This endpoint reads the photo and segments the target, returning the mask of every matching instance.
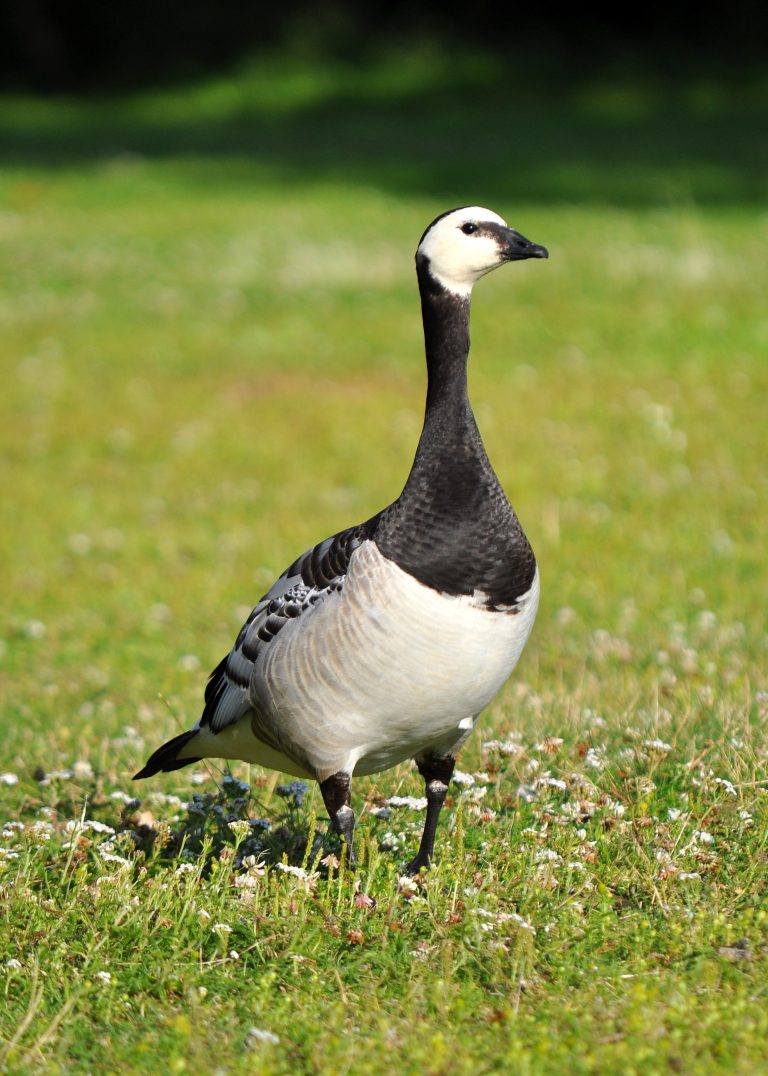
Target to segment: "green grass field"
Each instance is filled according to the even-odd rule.
[[[0,1067],[9,1072],[751,1073],[768,1071],[768,700],[766,594],[768,336],[765,95],[758,84],[592,82],[544,92],[472,57],[453,64],[425,55],[380,62],[368,71],[274,62],[198,86],[105,101],[5,100],[0,117],[0,322],[2,326],[0,728]],[[365,518],[400,493],[420,429],[425,378],[412,252],[425,225],[445,207],[486,203],[551,252],[549,262],[514,265],[479,284],[473,304],[472,400],[492,459],[535,547],[543,579],[539,620],[520,666],[464,751],[439,832],[436,867],[415,887],[398,881],[424,817],[404,806],[373,814],[390,797],[423,794],[411,767],[357,781],[359,878],[323,860],[334,848],[316,789],[300,804],[279,794],[280,776],[235,765],[229,782],[214,764],[132,785],[129,779],[153,747],[197,718],[206,674],[229,648],[245,612],[294,557],[320,537]]]

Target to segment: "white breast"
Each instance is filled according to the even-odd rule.
[[[258,659],[251,687],[255,731],[269,729],[269,739],[321,779],[341,770],[373,774],[426,749],[448,751],[466,738],[479,712],[490,702],[515,666],[532,627],[538,603],[538,574],[516,613],[488,611],[477,598],[450,597],[431,590],[382,556],[373,542],[366,542],[353,553],[342,592],[329,596],[311,615],[286,625]]]

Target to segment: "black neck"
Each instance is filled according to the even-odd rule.
[[[417,266],[423,320],[428,378],[426,409],[427,420],[444,410],[455,414],[470,411],[467,390],[467,364],[470,345],[469,323],[470,311],[470,298],[460,296],[448,291],[436,282],[424,264]]]
[[[423,314],[428,380],[425,421],[409,477],[400,498],[377,518],[374,539],[382,553],[423,583],[444,593],[472,595],[477,589],[487,594],[489,607],[510,607],[529,586],[535,569],[533,555],[487,457],[467,396],[467,364],[469,349],[469,299],[447,291],[430,275],[427,262],[416,260]]]
[[[470,346],[469,322],[470,314],[470,298],[453,293],[441,286],[429,272],[428,262],[416,262],[423,320],[428,381],[424,425],[415,457],[411,478],[418,478],[425,465],[433,469],[439,456],[443,467],[460,466],[462,462],[487,460],[468,397],[467,384],[467,365]]]

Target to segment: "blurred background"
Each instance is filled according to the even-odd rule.
[[[591,675],[599,696],[607,662],[615,665],[614,705],[658,692],[661,662],[680,689],[765,675],[765,464],[768,120],[764,5],[740,1],[717,13],[692,4],[635,11],[464,6],[203,2],[85,4],[3,0],[0,9],[0,243],[2,571],[6,745],[22,759],[103,753],[113,766],[133,771],[148,747],[196,717],[204,675],[228,648],[243,616],[280,570],[316,539],[367,517],[397,496],[410,465],[423,414],[424,370],[412,251],[429,220],[453,205],[486,204],[552,252],[548,263],[513,266],[481,283],[473,307],[472,396],[489,453],[537,551],[544,581],[539,624],[519,674],[544,698],[553,684],[578,694]],[[703,611],[714,612],[726,626],[726,665],[692,656],[685,633]]]

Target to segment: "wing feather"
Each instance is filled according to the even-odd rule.
[[[204,709],[198,725],[216,733],[242,719],[251,711],[249,688],[256,662],[264,647],[269,646],[289,621],[311,615],[312,610],[330,594],[342,589],[350,558],[355,549],[373,535],[378,515],[365,523],[338,533],[305,551],[275,582],[250,613],[239,633],[234,647],[212,672],[206,687]]]

